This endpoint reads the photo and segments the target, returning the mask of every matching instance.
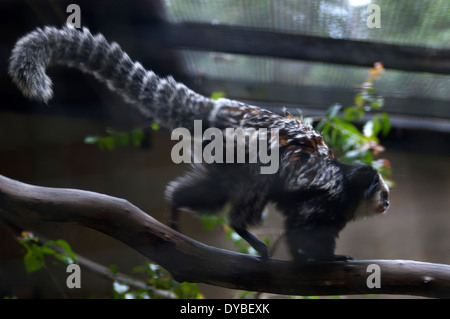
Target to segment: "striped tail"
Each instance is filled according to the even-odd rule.
[[[139,62],[133,62],[117,43],[108,43],[104,37],[100,34],[93,36],[88,29],[78,30],[69,25],[59,29],[52,27],[39,28],[19,39],[12,52],[8,71],[14,82],[28,98],[47,103],[53,97],[52,81],[46,74],[46,67],[52,64],[60,64],[77,68],[96,77],[100,81],[106,83],[110,90],[118,93],[128,102],[136,106],[139,111],[144,115],[152,118],[165,128],[170,129],[181,127],[192,129],[194,119],[206,121],[208,127],[215,119],[210,115],[217,113],[223,104],[232,105],[237,102],[228,100],[215,101],[194,92],[182,84],[176,82],[172,77],[160,78],[154,72],[145,70]]]

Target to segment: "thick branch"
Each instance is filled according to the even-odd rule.
[[[6,218],[10,214],[26,219],[36,219],[61,222],[73,222],[95,229],[121,241],[167,269],[179,281],[200,282],[229,288],[298,295],[397,294],[406,294],[433,297],[450,297],[450,266],[411,261],[383,260],[295,264],[291,262],[275,260],[263,261],[257,257],[232,252],[207,246],[183,235],[162,224],[125,200],[87,191],[49,188],[29,185],[0,176],[0,206]],[[367,268],[368,264],[378,264],[381,269],[381,288],[368,288],[366,282],[368,275]]]

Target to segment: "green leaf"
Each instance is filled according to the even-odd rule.
[[[117,275],[119,271],[118,266],[114,264],[112,266],[111,264],[108,268],[110,272],[114,275]]]
[[[382,127],[381,130],[383,136],[386,137],[389,133],[391,128],[390,119],[387,113],[382,113],[381,116],[381,120],[380,122]]]
[[[220,215],[208,214],[200,214],[199,217],[205,231],[210,231],[219,225],[225,225],[227,221],[226,222],[226,218]]]
[[[340,160],[346,163],[359,163],[370,164],[373,160],[373,156],[371,152],[367,150],[363,150],[359,148],[360,149],[354,149],[347,152],[341,157],[340,156]]]
[[[59,239],[57,241],[56,239],[56,244],[64,250],[68,255],[69,256],[76,262],[77,260],[76,256],[71,247],[65,240]]]
[[[160,125],[157,123],[152,123],[150,127],[155,131],[161,130],[160,129]]]
[[[323,120],[322,120],[316,125],[315,129],[317,132],[321,132],[323,133],[325,125],[327,124],[327,121]]]
[[[216,100],[220,98],[224,98],[226,96],[225,92],[219,91],[218,92],[214,92],[211,94],[211,98],[214,100]]]
[[[89,136],[85,138],[84,142],[88,144],[97,144],[101,150],[108,149],[106,150],[112,151],[118,146],[128,146],[131,142],[133,146],[137,147],[141,146],[143,140],[145,135],[143,129],[136,129],[129,132],[120,132],[109,129],[105,130],[109,136],[102,137],[98,136]],[[151,127],[155,130],[159,130],[159,125],[155,122]]]
[[[42,248],[43,253],[46,254],[54,256],[57,259],[61,261],[66,264],[70,264],[75,263],[77,259],[69,244],[64,240],[60,239],[52,241],[50,241],[43,245]],[[58,252],[57,250],[52,247],[53,246],[58,247],[63,250],[63,253]]]
[[[325,115],[328,119],[332,119],[336,117],[337,117],[338,114],[342,107],[343,106],[339,104],[335,104],[328,108],[328,109],[325,114]]]
[[[349,136],[348,136],[344,139],[341,147],[343,152],[347,152],[353,149],[358,148],[360,147],[361,143],[361,139],[358,137],[351,135]]]
[[[371,137],[375,137],[378,136],[382,128],[382,121],[381,117],[377,117],[373,119],[375,120],[374,121],[373,136]]]
[[[355,120],[356,116],[356,109],[358,108],[352,107],[348,107],[350,108],[346,108],[343,112],[343,120],[346,121],[351,121]]]
[[[337,140],[338,141],[339,130],[335,129],[331,131],[330,138],[330,144],[334,146],[335,147],[339,147]]]
[[[38,244],[39,240],[31,233],[30,233],[20,239],[19,242],[26,250],[24,257],[24,262],[26,270],[29,273],[36,271],[42,268],[45,265],[43,253],[41,248]]]
[[[363,151],[363,155],[360,159],[363,163],[369,165],[374,159],[372,154],[373,153],[368,150],[364,152]]]
[[[132,273],[145,273],[147,270],[147,266],[141,265],[143,266],[137,266],[132,269]]]
[[[177,296],[178,298],[183,299],[203,298],[203,296],[199,293],[198,286],[195,284],[184,282],[178,284],[177,285],[173,291]]]
[[[323,134],[323,136],[328,138],[330,133],[330,131],[332,128],[332,127],[331,123],[325,123],[322,134]]]
[[[140,129],[138,130],[133,130],[131,133],[131,140],[133,144],[135,147],[139,147],[142,143],[144,137],[144,133],[142,129],[141,131]]]
[[[344,121],[334,117],[333,122],[336,124],[332,126],[338,129],[342,132],[346,134],[352,134],[358,136],[362,136],[362,135],[355,125],[352,124]]]
[[[374,99],[371,102],[371,107],[374,109],[379,109],[383,107],[384,105],[384,99],[382,97],[378,97]]]
[[[349,107],[344,110],[343,120],[348,122],[353,121],[357,121],[362,119],[365,113],[364,109],[365,108],[361,106],[358,106],[354,107]]]
[[[120,146],[124,146],[128,145],[130,140],[130,137],[127,133],[123,133],[119,132],[114,135],[113,136],[114,139],[116,143]]]
[[[358,106],[363,106],[365,102],[365,98],[364,98],[362,93],[357,93],[355,96],[355,105]]]
[[[110,151],[114,150],[115,146],[115,142],[113,137],[105,137],[100,139],[98,144],[101,150],[106,149]]]
[[[42,248],[35,244],[31,244],[26,246],[27,251],[24,257],[24,261],[27,273],[35,272],[35,271],[39,270],[43,267],[45,263],[44,260],[44,256],[41,249]]]
[[[76,257],[70,246],[66,241],[59,239],[60,240],[49,241],[43,245],[39,245],[39,239],[31,234],[26,236],[19,240],[19,243],[26,249],[26,253],[24,257],[24,261],[27,272],[32,272],[36,271],[40,269],[45,265],[45,261],[44,256],[49,255],[53,256],[56,260],[61,261],[66,264],[76,263]],[[64,252],[58,252],[56,248],[57,247]]]

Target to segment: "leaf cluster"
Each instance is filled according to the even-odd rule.
[[[69,244],[64,240],[61,239],[49,241],[43,244],[40,243],[38,238],[29,232],[23,232],[19,242],[26,250],[24,257],[25,268],[28,273],[31,273],[39,270],[45,266],[45,256],[53,256],[55,261],[60,262],[66,265],[76,263],[77,259]]]
[[[121,132],[110,129],[107,129],[106,131],[108,135],[104,136],[95,135],[87,136],[84,141],[87,144],[97,144],[101,150],[105,150],[113,151],[118,147],[122,147],[131,144],[136,147],[139,147],[142,143],[144,137],[144,133],[142,129],[135,129],[129,132]]]
[[[188,283],[186,282],[180,283],[174,280],[168,271],[156,264],[147,261],[144,265],[135,267],[132,272],[138,274],[143,274],[147,277],[146,288],[132,289],[127,281],[124,282],[114,281],[112,296],[115,299],[159,299],[163,297],[169,297],[183,299],[202,299],[203,295],[200,293],[197,285],[193,283]],[[110,269],[113,274],[117,274],[118,270],[116,266],[111,266]],[[167,292],[164,294],[161,292]]]
[[[354,105],[348,107],[344,107],[340,104],[335,104],[329,107],[324,116],[315,126],[316,130],[321,133],[325,141],[335,152],[340,160],[347,163],[360,163],[370,165],[379,171],[385,178],[390,175],[391,171],[390,161],[383,159],[376,160],[375,157],[384,151],[384,147],[380,144],[379,136],[385,137],[389,134],[391,127],[389,115],[380,111],[384,104],[384,99],[376,94],[373,81],[375,78],[379,77],[383,69],[381,63],[377,63],[369,72],[370,74],[361,87],[359,92],[355,96],[354,101]],[[393,181],[387,180],[391,186]]]

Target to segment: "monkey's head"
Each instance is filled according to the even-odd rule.
[[[354,212],[353,219],[358,219],[384,213],[389,206],[389,189],[382,177],[374,168],[364,165],[356,166],[348,172],[346,177],[353,192],[357,198],[357,204]]]

